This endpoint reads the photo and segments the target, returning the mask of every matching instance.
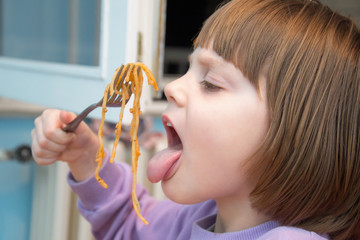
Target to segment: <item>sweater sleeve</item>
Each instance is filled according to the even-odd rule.
[[[94,177],[81,182],[76,182],[70,173],[68,176],[68,182],[73,191],[79,196],[78,207],[80,212],[90,223],[92,227],[92,231],[96,239],[130,239],[134,240],[139,239],[174,239],[182,234],[187,240],[191,230],[192,218],[201,216],[209,212],[205,207],[200,212],[197,206],[186,208],[169,200],[159,201],[151,197],[141,185],[137,185],[137,192],[142,214],[149,223],[149,225],[145,225],[138,217],[133,209],[131,197],[132,183],[132,173],[131,169],[128,165],[121,163],[109,163],[107,155],[107,160],[104,164],[99,174],[105,181],[110,186],[106,189],[101,186]]]

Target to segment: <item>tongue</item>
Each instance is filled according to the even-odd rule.
[[[165,175],[168,171],[180,157],[182,153],[182,148],[167,148],[155,154],[150,161],[147,168],[147,175],[149,180],[154,183],[159,181],[163,179]]]

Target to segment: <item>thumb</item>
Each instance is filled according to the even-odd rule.
[[[75,119],[77,115],[75,113],[69,112],[63,110],[61,111],[60,112],[60,121],[62,122],[63,126],[63,128],[68,124]],[[89,127],[83,122],[80,120],[78,121],[81,121],[80,123],[74,132],[76,134],[82,134],[87,132]]]
[[[76,116],[74,113],[68,112],[64,110],[60,111],[60,118],[61,122],[64,122],[62,123],[67,124],[71,122]]]

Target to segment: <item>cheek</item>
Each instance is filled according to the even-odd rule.
[[[209,110],[202,112],[199,110],[197,115],[197,124],[193,125],[189,133],[189,144],[190,154],[197,154],[197,161],[202,161],[199,159],[205,159],[206,163],[217,168],[236,171],[243,162],[252,156],[261,145],[267,133],[269,126],[269,121],[266,108],[262,105],[243,105],[239,104],[230,106]]]

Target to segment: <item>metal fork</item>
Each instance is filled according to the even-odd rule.
[[[73,121],[66,125],[63,129],[63,131],[68,132],[74,132],[82,121],[86,118],[89,113],[98,107],[101,107],[103,102],[103,97],[100,101],[89,106],[80,113]],[[121,107],[122,105],[122,95],[119,95],[114,92],[112,95],[109,95],[106,103],[106,107]],[[124,83],[124,78],[126,77],[128,69],[125,71],[121,79],[119,79],[123,68],[123,65],[119,70],[116,75],[116,79],[118,79],[118,81],[114,81],[114,86],[117,90],[121,89]],[[128,96],[129,96],[126,100],[125,104],[128,102],[132,93],[131,88],[131,84],[133,84],[128,82],[124,84],[129,84],[128,89]]]

